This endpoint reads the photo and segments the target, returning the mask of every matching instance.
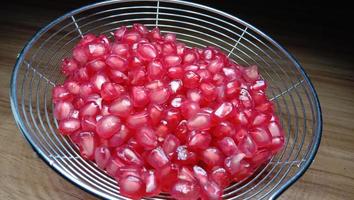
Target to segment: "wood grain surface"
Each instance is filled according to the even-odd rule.
[[[316,37],[316,32],[320,32],[323,27],[310,26],[309,24],[297,24],[302,30],[296,29],[275,14],[271,15],[261,13],[254,17],[254,12],[246,12],[248,4],[243,4],[241,16],[253,16],[246,19],[251,23],[267,32],[284,45],[299,61],[308,73],[316,88],[322,105],[324,126],[321,146],[314,162],[304,176],[283,194],[279,199],[316,199],[320,200],[345,199],[354,199],[354,78],[353,52],[341,38],[337,38],[337,42],[322,39],[325,37]],[[17,55],[25,44],[38,29],[57,17],[72,9],[88,2],[66,1],[62,3],[43,1],[20,2],[12,1],[0,7],[0,141],[0,200],[15,199],[35,200],[40,199],[96,199],[96,197],[84,192],[61,177],[48,167],[34,152],[21,134],[14,121],[11,113],[9,99],[9,83],[13,66]],[[308,35],[305,30],[310,27],[312,31]],[[295,14],[304,15],[300,10],[297,14],[295,9]]]

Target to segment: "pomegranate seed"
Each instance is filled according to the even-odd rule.
[[[92,42],[87,45],[88,59],[91,60],[92,60],[96,58],[100,57],[104,55],[108,52],[108,50],[104,44],[95,42]]]
[[[74,81],[71,81],[69,80],[65,82],[64,86],[71,94],[78,95],[80,91],[80,86],[78,82]]]
[[[144,164],[142,159],[139,154],[129,147],[120,147],[116,150],[116,154],[118,158],[128,165],[133,165],[142,166]]]
[[[157,137],[153,130],[147,127],[143,127],[136,131],[135,138],[139,145],[140,145],[145,148],[143,149],[149,150],[153,149],[158,146]]]
[[[170,162],[168,158],[161,147],[157,147],[149,152],[147,159],[147,161],[153,168],[158,169],[164,166]]]
[[[200,76],[196,73],[192,71],[187,71],[184,75],[183,81],[183,85],[187,88],[194,89],[192,88],[197,88],[199,85],[200,80]]]
[[[81,117],[86,116],[94,116],[98,114],[99,110],[99,106],[94,102],[88,102],[82,106],[79,111],[79,114]]]
[[[183,100],[184,102],[184,96],[176,96],[176,97],[172,99],[170,105],[175,108],[180,108],[182,105]],[[181,111],[182,113],[184,112],[182,111]]]
[[[153,104],[149,108],[149,116],[153,125],[156,125],[157,124],[161,121],[163,113],[163,108],[162,106]]]
[[[129,97],[127,96],[123,96],[113,101],[109,108],[109,112],[120,117],[125,117],[129,116],[133,108],[133,103]]]
[[[127,126],[133,129],[138,129],[147,124],[149,120],[148,117],[148,112],[144,111],[137,113],[133,115],[128,116],[128,119],[127,117],[126,122]]]
[[[141,38],[140,34],[138,32],[134,31],[131,31],[123,35],[122,40],[122,42],[130,44],[130,45],[136,42],[138,42]]]
[[[217,58],[213,60],[209,63],[208,68],[208,70],[213,74],[218,73],[224,66],[223,60],[219,58]]]
[[[96,144],[97,142],[95,140],[95,136],[93,132],[80,132],[78,136],[78,141],[77,143],[79,147],[81,156],[82,156],[86,159],[88,159],[90,160],[94,158],[95,149],[97,144]]]
[[[235,143],[233,139],[229,137],[226,137],[224,138],[219,141],[218,142],[219,149],[227,156],[230,156],[238,152],[239,151],[236,144]]]
[[[145,185],[142,179],[138,177],[134,176],[127,176],[119,180],[120,192],[123,195],[129,197],[133,199],[138,199],[142,198],[145,193]]]
[[[207,183],[208,181],[208,177],[207,173],[202,167],[198,166],[194,166],[193,169],[194,176],[197,180],[201,186]]]
[[[181,115],[178,109],[173,108],[169,108],[171,109],[165,110],[164,115],[164,119],[167,123],[169,130],[174,130],[177,126],[181,119]]]
[[[55,104],[54,111],[54,115],[57,120],[60,120],[68,118],[73,114],[74,110],[74,106],[69,102],[65,101],[62,101]]]
[[[128,55],[129,51],[129,45],[127,44],[117,43],[113,43],[112,47],[111,48],[112,54],[123,57],[126,57]]]
[[[195,182],[197,181],[195,175],[194,177],[193,169],[185,166],[182,166],[178,175],[178,179],[183,180],[190,182]]]
[[[128,68],[128,61],[125,59],[117,55],[111,55],[107,57],[106,61],[105,61],[108,66],[112,69],[114,70],[118,70],[123,72],[127,70]]]
[[[227,102],[224,102],[222,103],[215,109],[213,113],[213,117],[218,120],[222,120],[229,117],[231,113],[233,110],[233,105],[231,103]]]
[[[173,80],[169,83],[170,91],[173,94],[177,94],[182,92],[183,90],[182,85],[183,87],[183,84],[181,80]]]
[[[146,43],[139,43],[137,49],[138,55],[141,59],[146,61],[150,61],[156,58],[157,56],[157,51],[153,45]]]
[[[184,120],[180,122],[177,126],[175,132],[175,136],[182,142],[180,143],[185,143],[187,139],[188,132],[187,121]]]
[[[192,182],[190,182],[183,180],[178,180],[173,186],[170,192],[173,198],[175,198],[181,200],[190,200],[197,199],[199,195],[199,186]]]
[[[84,116],[83,118],[82,116],[81,123],[81,129],[84,131],[95,131],[96,129],[96,117],[92,116]]]
[[[64,58],[62,62],[61,69],[62,73],[66,75],[71,75],[79,68],[79,64],[75,59],[71,58],[65,58],[65,60]]]
[[[188,99],[192,100],[190,101],[199,102],[201,99],[201,91],[197,89],[191,89],[193,90],[188,90],[187,95]]]
[[[133,103],[135,107],[142,107],[146,106],[149,102],[149,98],[147,92],[143,86],[135,86],[133,87],[132,88],[132,97]]]
[[[74,118],[68,118],[61,120],[59,123],[59,128],[60,132],[64,135],[69,135],[80,129],[80,127],[81,125],[79,120]]]
[[[88,56],[85,50],[82,46],[78,46],[73,49],[73,58],[77,61],[82,65],[84,65],[88,60]]]
[[[167,33],[165,36],[165,38],[164,38],[166,42],[176,42],[176,35],[171,33]]]
[[[218,138],[222,138],[227,136],[231,136],[235,134],[235,128],[230,122],[226,121],[222,121],[216,126],[212,132],[211,132],[214,137]]]
[[[126,125],[122,124],[120,130],[111,137],[108,141],[108,146],[111,147],[116,147],[120,146],[126,142],[132,135],[131,131],[130,131]]]
[[[160,88],[162,89],[157,89],[150,92],[149,99],[150,97],[150,102],[157,104],[162,104],[166,102],[169,98],[170,94],[169,90],[166,88]]]
[[[213,169],[210,175],[212,180],[222,188],[226,188],[230,183],[230,176],[226,170],[223,168],[221,167],[217,167]]]
[[[190,130],[207,130],[211,128],[211,123],[210,114],[204,113],[196,113],[195,116],[189,119],[187,125]]]
[[[113,83],[109,82],[107,82],[103,84],[101,89],[102,89],[100,93],[103,100],[107,101],[111,101],[119,97],[124,91],[124,87],[118,84]]]
[[[114,82],[117,83],[126,83],[128,80],[128,76],[124,73],[118,70],[109,70],[108,74],[110,79]]]
[[[246,157],[251,157],[256,153],[257,149],[257,147],[254,141],[250,136],[246,135],[238,144],[238,149],[246,155]]]
[[[166,165],[163,167],[156,170],[159,181],[161,185],[162,190],[166,192],[169,192],[173,185],[177,180],[177,178],[179,174],[179,167],[175,164],[169,164],[171,165]]]
[[[106,166],[106,170],[109,175],[113,177],[117,177],[116,176],[118,169],[124,166],[125,166],[123,162],[116,157],[111,157],[111,158],[108,162]]]
[[[168,70],[168,76],[173,79],[179,79],[183,77],[184,72],[182,67],[170,67]]]
[[[167,42],[163,44],[162,47],[162,55],[169,55],[176,54],[176,45],[175,47],[174,43]]]
[[[182,146],[177,147],[176,152],[175,159],[174,159],[176,163],[179,163],[181,165],[191,165],[196,164],[197,160],[197,156],[194,152],[190,151],[188,151],[187,146],[184,145]]]
[[[231,99],[237,97],[237,96],[239,93],[240,89],[240,85],[238,81],[233,81],[226,84],[225,92],[225,95],[226,97]]]
[[[222,192],[222,191],[219,185],[213,181],[211,180],[210,179],[206,184],[202,185],[202,199],[215,200],[221,200]]]
[[[82,39],[80,41],[78,45],[79,46],[84,46],[94,41],[95,39],[96,41],[96,36],[93,34],[89,34],[91,33],[84,35]]]
[[[165,72],[163,68],[163,66],[161,62],[155,60],[155,61],[150,62],[148,66],[147,67],[147,74],[150,80],[155,80],[160,78],[163,77],[163,76]]]
[[[282,129],[281,131],[279,124],[276,122],[271,122],[268,124],[268,128],[269,132],[273,138],[278,137],[280,137],[284,135],[284,133],[282,133]]]
[[[158,182],[156,172],[153,170],[149,170],[143,175],[143,179],[146,185],[145,195],[149,197],[154,196],[159,194],[161,190],[160,187],[160,183]]]
[[[253,65],[253,66],[248,67],[244,69],[244,72],[243,77],[246,81],[251,82],[253,82],[259,79],[258,69],[257,66]]]
[[[105,169],[109,161],[111,156],[110,151],[107,147],[103,146],[102,146],[95,148],[94,158],[96,163],[99,168],[104,169]]]
[[[102,138],[107,139],[113,136],[114,134],[115,133],[119,131],[121,126],[121,122],[119,118],[113,115],[106,115],[108,116],[104,116],[99,120],[98,121],[96,127],[96,131],[98,135]]]
[[[209,145],[211,141],[211,137],[209,133],[207,132],[205,132],[191,131],[188,137],[188,147],[192,150],[202,150],[206,149]]]
[[[221,151],[217,148],[213,147],[210,147],[206,149],[201,153],[201,159],[206,165],[208,169],[211,169],[216,166],[223,166],[223,162],[225,158],[224,157]]]
[[[226,158],[225,161],[225,167],[231,175],[233,175],[239,172],[244,168],[250,167],[249,166],[249,165],[244,159],[246,155],[243,153],[238,153]]]
[[[65,87],[61,86],[58,86],[54,87],[52,92],[52,96],[54,103],[56,103],[62,101],[67,101],[65,100],[71,101],[73,97],[72,95]]]
[[[94,87],[97,91],[100,91],[103,84],[110,81],[109,80],[109,79],[105,73],[99,73],[95,75],[91,78],[91,81]]]
[[[114,32],[114,36],[116,40],[121,40],[126,32],[127,32],[127,30],[126,26],[122,26],[120,27]]]
[[[177,148],[180,144],[180,143],[179,139],[175,136],[171,134],[167,135],[165,139],[162,147],[166,155],[168,155],[170,157],[174,154]]]

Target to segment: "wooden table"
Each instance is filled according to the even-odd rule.
[[[312,36],[300,31],[294,33],[291,25],[285,23],[281,17],[276,17],[266,14],[248,18],[247,19],[253,24],[261,28],[272,35],[293,53],[308,73],[316,88],[322,105],[324,125],[322,142],[314,163],[302,178],[282,195],[280,199],[354,199],[354,81],[353,53],[347,48],[339,47],[332,50],[331,42],[321,40],[313,35],[322,27],[313,27]],[[0,199],[25,199],[29,200],[36,199],[94,199],[96,198],[79,189],[61,177],[48,167],[34,152],[22,136],[13,119],[9,102],[9,82],[13,66],[17,55],[29,38],[41,27],[63,13],[87,2],[56,3],[44,2],[31,2],[23,3],[13,1],[0,7],[0,135]],[[246,12],[248,4],[244,2],[240,15],[252,16],[253,12]],[[300,28],[306,28],[307,24],[299,24]],[[339,43],[345,45],[341,38],[337,38]],[[280,24],[282,30],[273,28]]]

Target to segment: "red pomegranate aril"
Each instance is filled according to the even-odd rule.
[[[185,101],[185,97],[183,96],[176,96],[175,98],[171,99],[170,103],[171,107],[175,108],[179,108],[181,107],[183,102]],[[181,111],[182,113],[184,112],[182,111]]]
[[[118,169],[126,165],[120,160],[116,157],[111,156],[111,158],[108,162],[105,169],[106,169],[107,172],[110,176],[115,177],[116,177],[116,176]]]
[[[202,97],[201,95],[201,91],[198,89],[192,89],[187,91],[187,95],[188,99],[190,99],[192,101],[198,102],[200,101]]]
[[[176,35],[172,33],[167,33],[165,36],[164,40],[167,42],[176,42]]]
[[[210,174],[210,178],[217,184],[222,188],[225,188],[230,185],[231,181],[230,175],[228,173],[224,168],[220,167],[215,167]]]
[[[206,149],[201,153],[201,160],[204,162],[208,169],[211,169],[216,166],[223,166],[224,156],[220,150],[218,148],[214,147],[210,147]]]
[[[188,144],[187,142],[188,147],[192,150],[197,150],[195,151],[203,150],[209,147],[211,140],[212,139],[209,133],[207,132],[193,131],[189,133],[188,138]]]
[[[157,28],[152,29],[148,34],[148,38],[150,38],[150,40],[162,40],[163,38],[160,32],[159,28],[155,27]]]
[[[116,149],[116,154],[118,158],[128,165],[132,165],[143,166],[144,163],[143,160],[138,153],[131,148],[127,146],[121,146],[123,147],[118,147],[117,151]]]
[[[78,143],[77,143],[79,147],[81,156],[82,156],[85,158],[90,160],[94,158],[95,149],[97,145],[96,139],[95,138],[95,134],[92,132],[82,132],[78,134]]]
[[[233,136],[235,133],[235,128],[232,123],[231,123],[227,121],[222,121],[216,126],[215,127],[211,133],[212,133],[213,137],[220,138],[222,138],[228,136]]]
[[[149,120],[148,117],[148,112],[146,111],[141,111],[143,112],[136,113],[132,115],[128,116],[128,118],[126,120],[126,125],[131,128],[134,129],[138,129],[147,124]]]
[[[169,99],[170,95],[170,90],[169,92],[168,88],[160,88],[162,89],[157,89],[150,92],[149,96],[150,100],[151,103],[158,104],[162,104],[164,103]]]
[[[163,67],[161,63],[161,62],[155,60],[155,61],[150,62],[147,67],[147,74],[150,80],[155,80],[160,78],[163,77],[164,73],[165,73],[165,69],[163,69]]]
[[[285,142],[284,141],[284,137],[274,137],[272,140],[271,146],[272,150],[273,153],[278,151],[283,147]]]
[[[184,101],[181,106],[181,112],[184,118],[185,117],[187,119],[191,118],[197,114],[199,112],[200,108],[199,104],[195,102],[187,100],[188,101]]]
[[[238,146],[239,150],[245,154],[247,156],[245,157],[250,157],[254,156],[257,150],[257,146],[253,139],[248,135],[246,135],[243,139],[239,141]]]
[[[162,167],[166,165],[170,162],[168,158],[161,147],[157,147],[149,152],[147,156],[147,161],[152,167],[156,169],[160,169]]]
[[[240,74],[241,76],[240,72],[238,72],[235,68],[229,67],[225,67],[223,68],[222,69],[222,70],[228,82],[229,81],[233,81],[240,78]]]
[[[216,86],[223,85],[225,81],[225,77],[220,73],[217,73],[213,75],[212,80]]]
[[[101,89],[102,89],[100,93],[103,100],[107,101],[111,101],[119,97],[124,91],[125,90],[124,87],[118,84],[109,82],[107,82],[103,84]]]
[[[191,89],[196,88],[199,86],[200,78],[200,76],[196,73],[192,71],[189,71],[185,72],[183,79],[183,83],[184,87]]]
[[[91,43],[87,45],[88,59],[91,60],[95,59],[96,58],[100,57],[104,55],[108,52],[108,50],[105,45],[100,43],[94,42]]]
[[[178,180],[173,186],[170,192],[173,198],[175,198],[179,200],[194,200],[198,199],[199,195],[200,188],[199,187],[196,183],[183,180]]]
[[[214,101],[216,99],[217,95],[216,86],[210,83],[203,83],[200,85],[200,89],[205,100],[209,101],[207,102]]]
[[[190,51],[192,52],[189,52],[185,54],[184,53],[183,60],[183,64],[184,64],[186,65],[195,63],[196,59],[197,61],[197,56],[194,52]]]
[[[53,88],[52,93],[52,98],[55,104],[56,103],[62,101],[71,101],[73,99],[73,95],[63,86],[57,86]]]
[[[176,49],[177,55],[180,55],[181,56],[184,52],[186,48],[184,43],[181,43],[177,42],[176,45]]]
[[[146,72],[142,69],[137,69],[129,71],[128,72],[128,77],[130,81],[130,84],[133,85],[143,85],[145,82],[147,77],[146,76]]]
[[[218,141],[218,145],[219,149],[227,156],[230,156],[238,152],[239,151],[236,144],[232,138],[230,137],[226,137]]]
[[[236,81],[228,82],[226,85],[225,91],[225,95],[226,97],[231,99],[236,97],[239,93],[240,89],[240,85],[238,81],[234,80]]]
[[[68,118],[61,120],[59,123],[59,128],[60,132],[64,135],[69,135],[80,129],[81,125],[79,120],[74,118]]]
[[[268,128],[269,132],[273,138],[278,137],[280,137],[284,135],[284,132],[283,134],[279,124],[278,123],[274,121],[275,122],[271,122],[268,124]]]
[[[78,82],[74,81],[71,81],[69,80],[65,82],[64,85],[64,86],[71,94],[78,95],[80,91],[80,84]]]
[[[98,121],[96,125],[96,131],[98,135],[102,138],[107,139],[113,136],[114,134],[115,133],[119,131],[121,126],[121,122],[119,118],[113,115],[106,115],[108,116],[104,116],[99,120]]]
[[[213,59],[214,55],[214,53],[212,49],[208,48],[206,48],[203,52],[203,54],[202,55],[205,60],[209,60]]]
[[[109,70],[108,73],[109,77],[113,82],[121,84],[122,83],[126,83],[128,80],[128,76],[124,73],[118,70]]]
[[[114,70],[118,70],[123,72],[127,70],[128,68],[128,61],[125,59],[117,55],[111,55],[107,57],[106,61],[105,61],[108,66],[112,69]]]
[[[155,132],[158,137],[158,141],[161,142],[163,142],[165,137],[170,133],[168,132],[170,132],[167,124],[168,124],[165,120],[161,120],[159,124],[157,126],[156,124]]]
[[[156,133],[155,135],[154,131],[150,128],[146,127],[142,127],[136,131],[135,138],[139,145],[141,145],[145,150],[149,150],[154,149],[158,145]]]
[[[271,102],[265,102],[261,104],[260,104],[255,107],[255,110],[259,112],[265,112],[269,113],[273,112],[273,106]]]
[[[169,69],[168,67],[168,72],[167,72],[169,77],[173,79],[181,79],[183,77],[184,73],[183,68],[181,67],[170,67]]]
[[[214,110],[213,115],[214,119],[219,120],[217,121],[223,120],[229,117],[233,110],[233,105],[231,103],[227,102],[224,102],[222,103]]]
[[[204,113],[198,113],[193,116],[193,117],[188,120],[187,125],[190,130],[207,130],[211,128],[211,118],[210,114]]]
[[[146,43],[140,43],[139,45],[138,43],[137,51],[138,55],[141,59],[146,61],[150,61],[156,58],[157,56],[157,51],[153,45]]]
[[[258,81],[254,81],[256,82],[250,86],[251,90],[257,90],[255,91],[264,90],[267,88],[267,85],[265,81],[263,80],[256,80]]]
[[[250,134],[253,139],[259,148],[260,147],[264,147],[270,144],[272,139],[271,135],[265,129],[261,127],[258,127],[250,131]]]
[[[180,142],[178,138],[174,135],[172,134],[168,134],[170,135],[167,135],[162,146],[163,149],[166,155],[170,157],[174,154],[177,148],[180,144]]]
[[[182,166],[180,170],[179,169],[178,179],[183,180],[190,182],[194,182],[197,183],[197,180],[195,176],[194,177],[193,169],[191,167],[187,166]]]
[[[143,86],[133,86],[131,90],[132,92],[131,96],[132,96],[133,103],[135,107],[143,107],[145,106],[149,103],[149,99],[148,94],[146,90]]]
[[[219,58],[217,58],[213,60],[209,63],[208,68],[208,70],[213,74],[218,73],[224,66],[223,60]]]
[[[57,103],[56,103],[53,111],[54,115],[57,120],[60,120],[68,118],[73,114],[74,110],[74,106],[68,101],[61,101]]]
[[[211,180],[205,183],[207,184],[201,186],[202,190],[201,194],[202,200],[221,200],[222,198],[221,199],[222,194],[222,190],[218,184]]]
[[[111,147],[117,147],[123,145],[132,135],[131,131],[130,131],[126,125],[122,124],[120,130],[113,135],[108,141],[108,146]]]
[[[72,103],[75,109],[80,109],[85,103],[84,99],[80,97],[75,97],[77,98],[74,98]]]
[[[77,61],[82,65],[84,65],[88,60],[88,56],[83,46],[78,46],[73,49],[73,58]]]
[[[193,167],[193,172],[194,176],[198,182],[201,186],[205,185],[208,181],[208,175],[206,171],[201,167],[196,165],[196,166]]]
[[[114,32],[114,36],[116,40],[121,40],[126,32],[127,32],[127,30],[126,26],[122,26],[120,27]]]
[[[255,156],[249,159],[246,160],[256,168],[258,167],[270,159],[272,155],[270,151],[265,149],[266,150],[261,150],[257,152]]]
[[[134,23],[136,24],[133,24],[133,29],[142,35],[144,35],[148,34],[149,30],[143,25],[138,23]]]
[[[129,96],[121,96],[121,97],[117,99],[112,102],[109,108],[109,112],[114,115],[116,115],[120,117],[125,117],[129,116],[131,112],[133,109],[133,103],[130,98]]]
[[[250,66],[246,68],[244,68],[244,72],[243,77],[246,81],[251,82],[253,82],[259,79],[258,69],[256,65],[251,65],[253,66]]]
[[[90,43],[91,42],[93,42],[96,38],[97,37],[93,34],[92,34],[88,33],[90,34],[85,34],[79,42],[77,46],[84,46]]]
[[[96,117],[94,116],[83,116],[81,119],[81,129],[84,131],[95,131],[96,129]]]
[[[168,125],[169,130],[174,130],[177,126],[181,119],[181,115],[178,109],[174,108],[170,108],[170,109],[165,110],[163,118],[167,123],[167,127]]]
[[[98,114],[99,110],[99,106],[94,102],[90,102],[92,101],[88,102],[80,108],[79,113],[80,117],[87,116],[93,116]]]
[[[163,44],[162,45],[162,49],[161,51],[162,55],[172,55],[176,54],[176,45],[175,47],[174,43],[167,42]]]
[[[174,161],[176,163],[182,165],[193,165],[197,163],[197,157],[196,153],[193,152],[188,150],[187,147],[188,146],[183,145],[178,147],[177,147],[175,156]]]
[[[169,89],[171,93],[172,94],[179,94],[183,92],[183,82],[180,80],[172,80],[169,84]]]
[[[163,115],[163,110],[164,108],[160,105],[152,104],[149,108],[148,110],[149,116],[153,125],[157,125],[161,120]]]
[[[242,112],[238,112],[234,115],[236,116],[232,116],[232,120],[235,125],[247,126],[249,122],[249,121],[245,113],[241,111]]]
[[[143,178],[144,181],[146,186],[145,195],[149,197],[151,197],[157,195],[161,192],[160,185],[157,178],[157,173],[153,170],[148,170],[148,171],[144,173]]]
[[[140,34],[138,32],[134,31],[131,31],[123,35],[122,40],[122,42],[130,44],[130,45],[136,42],[138,42],[141,38]]]
[[[143,197],[145,193],[145,185],[142,179],[138,177],[134,176],[127,176],[119,180],[120,192],[123,195],[133,199],[139,199]]]
[[[238,173],[244,168],[250,167],[249,166],[249,164],[245,161],[244,160],[246,155],[243,153],[238,153],[226,158],[224,162],[225,168],[231,175],[234,175]]]
[[[158,179],[161,185],[161,189],[166,192],[169,192],[174,183],[177,181],[177,178],[179,174],[179,166],[175,164],[168,164],[161,168],[156,170]]]
[[[167,55],[169,56],[165,56],[163,59],[163,60],[165,67],[169,68],[170,67],[175,67],[181,64],[182,60],[180,56],[176,55]]]
[[[71,58],[66,58],[62,60],[61,70],[63,74],[67,75],[67,76],[72,74],[79,68],[79,64],[75,59]]]
[[[175,132],[175,136],[179,139],[181,143],[185,143],[187,139],[188,135],[188,132],[187,121],[183,120],[184,121],[180,121],[180,122],[177,126]]]
[[[97,91],[101,91],[102,85],[107,82],[109,82],[109,78],[108,77],[105,73],[98,73],[94,75],[91,79],[91,81],[93,85],[96,90]]]
[[[89,62],[86,64],[86,68],[87,68],[89,73],[92,74],[93,74],[104,69],[106,66],[106,64],[103,59],[99,58],[94,60],[93,60]]]
[[[111,46],[111,51],[113,55],[115,55],[123,57],[127,57],[127,56],[129,52],[129,45],[127,44],[117,43],[113,43],[112,48]]]
[[[102,146],[95,148],[94,158],[96,163],[99,168],[104,169],[105,169],[111,157],[110,151],[107,147],[103,146]]]

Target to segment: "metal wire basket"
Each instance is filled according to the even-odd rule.
[[[232,185],[225,189],[223,199],[257,199],[268,198],[273,199],[277,197],[303,175],[313,160],[320,143],[322,127],[321,111],[318,98],[314,88],[304,70],[288,52],[268,36],[253,26],[233,16],[206,6],[190,2],[173,0],[113,0],[94,4],[77,9],[55,20],[38,32],[28,43],[19,56],[13,71],[11,83],[11,106],[16,121],[21,131],[33,148],[48,165],[61,175],[81,188],[102,198],[111,199],[127,199],[119,194],[119,189],[115,180],[110,177],[103,171],[98,169],[94,163],[84,160],[78,153],[76,146],[72,144],[68,138],[62,136],[57,129],[58,125],[53,116],[53,106],[51,96],[51,91],[54,86],[64,80],[59,68],[62,58],[69,56],[73,47],[85,33],[109,34],[117,28],[123,25],[130,26],[134,23],[141,23],[150,28],[157,26],[164,32],[171,32],[176,34],[179,41],[195,47],[215,46],[226,52],[231,59],[242,65],[258,65],[262,76],[268,83],[269,87],[267,96],[275,103],[276,110],[286,134],[286,144],[284,149],[274,157],[252,177]],[[150,199],[170,199],[166,193]]]

